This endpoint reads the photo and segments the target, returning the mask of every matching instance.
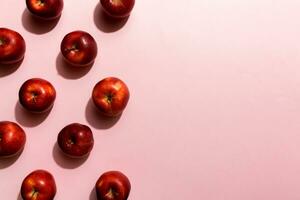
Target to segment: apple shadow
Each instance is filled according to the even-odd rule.
[[[60,17],[56,19],[50,20],[44,20],[34,16],[29,12],[27,8],[25,8],[22,14],[22,24],[25,29],[30,32],[36,34],[44,34],[51,31],[51,30],[55,28],[59,21]]]
[[[33,127],[37,126],[43,122],[47,118],[50,113],[52,109],[52,108],[47,111],[43,113],[32,113],[24,109],[20,103],[18,101],[15,106],[15,118],[18,123],[25,127]]]
[[[23,200],[22,195],[21,197],[21,192],[19,192],[17,199],[18,200]]]
[[[89,155],[86,156],[82,158],[73,158],[69,157],[63,153],[57,143],[58,142],[56,142],[53,148],[52,155],[55,162],[61,167],[65,169],[74,169],[79,167],[80,166],[88,159]]]
[[[59,53],[56,59],[56,67],[58,74],[67,79],[74,79],[72,80],[78,79],[82,77],[88,73],[92,67],[94,63],[92,63],[88,65],[83,67],[73,66],[66,62],[62,54],[60,53]]]
[[[97,200],[97,197],[95,188],[94,186],[90,193],[89,198],[89,200]]]
[[[24,147],[19,153],[11,157],[6,157],[0,158],[0,170],[3,169],[4,169],[14,164],[18,159],[21,155],[24,149]]]
[[[125,25],[128,20],[129,16],[125,18],[121,18],[119,19],[113,18],[106,14],[104,10],[102,8],[101,3],[98,3],[94,10],[94,16],[93,14],[94,19],[94,23],[98,29],[102,31],[103,32],[108,33],[115,32],[119,30]]]
[[[121,117],[121,115],[120,115],[116,117],[108,117],[104,116],[99,112],[94,104],[92,99],[90,98],[87,104],[85,112],[85,116],[87,121],[93,128],[98,129],[108,129],[112,127],[118,122]]]
[[[3,77],[11,74],[15,72],[19,68],[22,63],[24,58],[22,60],[16,63],[10,64],[0,64],[0,77]]]

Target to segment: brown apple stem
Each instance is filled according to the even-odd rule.
[[[40,6],[44,6],[44,2],[45,4],[44,0],[39,0],[38,3]]]
[[[70,139],[69,140],[70,145],[71,144],[75,144],[76,142],[76,138],[73,136],[72,135]]]
[[[33,189],[31,197],[32,199],[36,199],[37,195],[38,195],[38,191],[37,191],[34,189]]]
[[[112,199],[117,196],[118,196],[118,194],[114,189],[110,188],[109,192],[105,195],[107,197],[111,199]]]
[[[79,51],[76,44],[75,44],[68,50],[71,51],[75,51],[75,52]]]
[[[0,46],[4,44],[4,42],[2,38],[0,38]]]
[[[35,104],[36,102],[36,98],[35,95],[32,99]]]
[[[35,104],[37,102],[36,99],[38,95],[36,93],[32,93],[32,100]]]
[[[124,3],[120,0],[111,0],[111,3],[116,5],[120,5],[124,7],[125,7]]]
[[[0,142],[2,139],[2,134],[0,132]]]
[[[111,103],[113,99],[113,95],[111,94],[107,94],[106,97],[108,103]]]

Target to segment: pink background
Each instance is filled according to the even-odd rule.
[[[300,86],[300,16],[299,12],[300,0],[204,0],[200,1],[192,0],[138,0],[129,21],[113,25],[104,21],[97,0],[66,0],[63,14],[57,24],[41,25],[32,20],[25,8],[25,1],[10,0],[1,2],[0,26],[15,29],[23,35],[27,43],[27,53],[22,65],[13,72],[1,69],[0,74],[1,106],[0,120],[16,121],[23,126],[27,134],[27,144],[20,158],[0,161],[0,183],[1,199],[18,199],[21,182],[29,172],[41,168],[51,171],[56,179],[58,190],[56,199],[72,200],[95,199],[93,187],[100,174],[111,169],[123,171],[131,180],[132,188],[129,200],[185,200],[189,199],[222,200],[299,200],[300,166]],[[100,120],[89,100],[94,83],[107,76],[118,76],[127,83],[131,91],[131,98],[126,110],[117,122]],[[96,62],[90,70],[74,72],[66,68],[58,55],[60,42],[66,33],[79,29],[87,31],[96,38],[100,49]],[[33,77],[40,77],[51,81],[58,91],[54,108],[48,116],[32,116],[23,111],[18,104],[18,90],[23,81]],[[55,145],[58,132],[66,125],[73,122],[87,123],[94,132],[95,146],[87,160],[74,161],[63,158]]]

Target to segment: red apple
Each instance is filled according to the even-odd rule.
[[[19,91],[19,101],[22,106],[27,110],[33,112],[39,113],[47,111],[52,108],[54,101],[56,97],[56,91],[52,84],[49,82],[43,79],[39,78],[32,78],[23,83]]]
[[[93,101],[95,105],[103,115],[110,117],[114,117],[118,116],[122,113],[126,106],[128,102],[130,95],[129,90],[125,83],[121,80],[117,78],[113,77],[109,77],[102,80],[95,85],[93,89],[92,96]]]
[[[128,197],[131,189],[131,185],[129,179],[122,173],[118,171],[108,171],[100,176],[96,183],[95,188],[97,195],[97,199],[100,200],[127,200]]]
[[[94,143],[93,135],[91,129],[87,126],[82,124],[76,123],[72,123],[63,128],[58,135],[57,142],[61,150],[67,155],[71,157],[83,157],[88,155],[91,151],[93,147]]]
[[[0,28],[0,64],[11,64],[16,63],[22,60],[24,57],[25,52],[26,48],[25,42],[22,36],[17,32],[16,31],[5,28]]]
[[[55,180],[51,173],[45,170],[36,170],[27,175],[25,179],[23,180],[21,188],[21,195],[23,199],[24,200],[53,200],[55,196],[56,192],[56,185]]]
[[[75,66],[85,66],[89,65],[93,63],[97,55],[98,50],[96,41],[95,40],[89,33],[82,31],[73,31],[75,32],[68,33],[63,39],[61,43],[61,52],[66,61],[71,64]]]
[[[135,2],[135,0],[100,0],[102,6],[104,11],[110,16],[114,18],[124,18],[129,16],[134,6]]]
[[[1,121],[0,124],[0,157],[10,157],[18,154],[23,150],[26,140],[26,135],[23,129],[17,124],[13,122],[7,121]]]
[[[63,9],[63,4],[64,6],[63,0],[26,0],[26,4],[29,11],[35,16],[42,19],[48,20],[52,20],[57,18],[60,17]]]

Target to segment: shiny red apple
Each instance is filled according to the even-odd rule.
[[[64,4],[63,0],[26,0],[26,4],[29,11],[35,16],[42,19],[48,20],[52,20],[57,18],[60,17],[63,9]]]
[[[45,170],[37,170],[30,173],[30,174],[26,176],[22,183],[21,190],[21,195],[23,199],[24,200],[53,200],[56,194],[56,185],[55,180],[51,173]]]
[[[0,28],[0,64],[12,64],[16,63],[20,61],[24,58],[24,56],[26,49],[26,45],[24,40],[22,36],[17,32],[16,31],[5,28]]]
[[[126,84],[121,80],[117,78],[113,77],[109,77],[102,80],[95,85],[93,89],[92,96],[93,101],[95,105],[102,114],[109,117],[114,117],[118,116],[122,113],[126,106],[128,102],[130,95],[129,89],[128,88]]]
[[[26,135],[23,129],[17,124],[13,122],[7,121],[1,121],[0,124],[0,157],[10,157],[18,154],[23,150],[26,140]]]
[[[97,181],[95,185],[95,189],[97,194],[97,199],[100,200],[127,200],[128,197],[131,189],[131,185],[129,179],[122,173],[118,171],[108,171],[101,175],[99,179]]]
[[[67,155],[71,157],[83,157],[88,155],[91,151],[93,147],[94,143],[93,134],[91,130],[88,126],[82,124],[76,123],[72,123],[63,128],[58,135],[57,140],[57,142],[61,150]]]
[[[24,82],[19,91],[19,101],[22,106],[27,110],[33,112],[39,113],[47,111],[52,108],[53,105],[56,97],[56,91],[54,87],[51,83],[46,80],[39,78],[33,78]]]
[[[134,6],[135,2],[135,0],[100,0],[103,10],[110,16],[114,18],[124,18],[129,16]]]
[[[95,40],[89,33],[82,31],[75,31],[67,34],[63,39],[61,43],[61,52],[66,61],[72,65],[77,66],[85,66],[89,65],[93,63],[97,55],[98,50],[96,41]]]

